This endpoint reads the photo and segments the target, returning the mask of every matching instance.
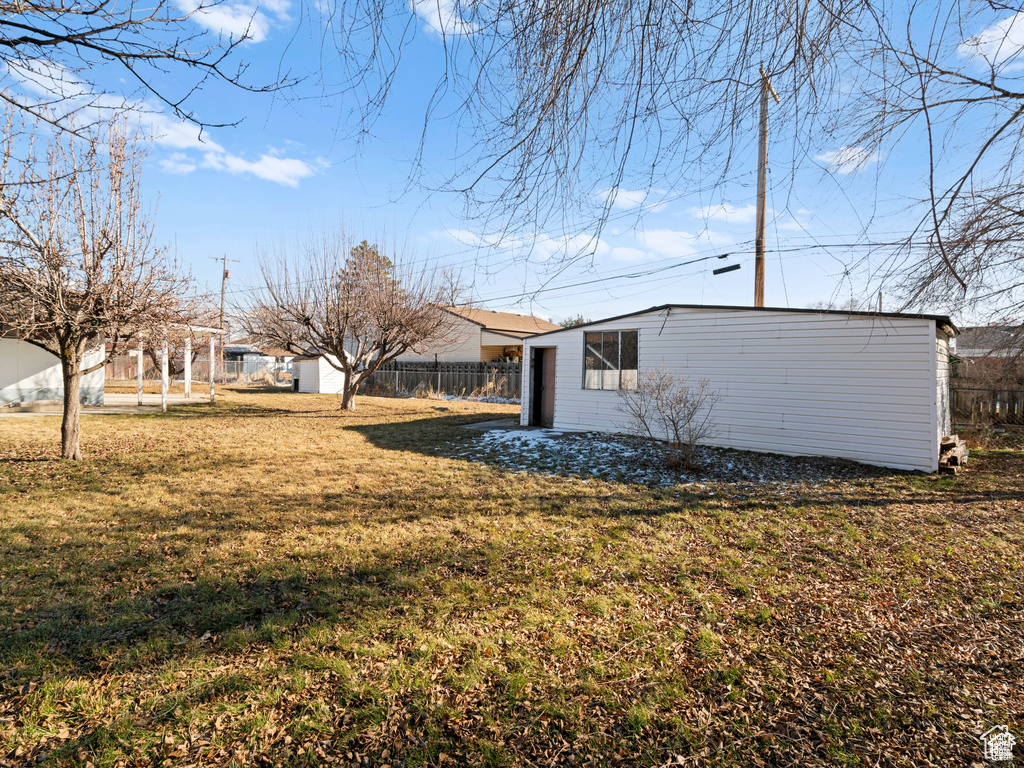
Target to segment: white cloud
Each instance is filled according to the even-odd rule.
[[[753,223],[756,217],[756,205],[752,204],[740,207],[725,203],[701,207],[695,207],[688,209],[688,213],[694,218],[703,221],[715,220],[732,224],[742,224]],[[770,215],[772,211],[766,211],[766,215]]]
[[[802,222],[794,218],[792,218],[786,221],[775,225],[778,230],[787,231],[794,231],[805,232],[810,229],[810,224]]]
[[[148,130],[155,143],[159,145],[176,149],[196,149],[217,152],[225,152],[224,148],[208,137],[207,132],[202,131],[195,125],[169,116],[159,112],[148,112],[141,115],[140,121]]]
[[[987,28],[977,35],[965,41],[958,46],[958,52],[961,56],[970,58],[981,57],[990,65],[999,66],[1021,53],[1024,48],[1024,12],[1018,12]],[[1014,66],[1024,66],[1024,62]]]
[[[621,246],[612,248],[610,253],[611,257],[617,260],[632,262],[641,261],[650,257],[652,254],[648,251],[630,247],[623,247]]]
[[[28,60],[24,62],[7,62],[7,71],[25,91],[38,96],[56,96],[60,98],[76,98],[92,95],[89,86],[58,65],[39,60]]]
[[[664,190],[629,190],[621,188],[609,188],[594,193],[595,199],[602,203],[610,205],[613,209],[624,210],[632,210],[642,206],[649,211],[660,211],[666,207],[666,203],[662,201],[653,202],[647,205],[646,200],[653,194],[664,195]]]
[[[479,27],[475,24],[467,21],[456,15],[453,0],[410,0],[409,7],[416,15],[426,23],[428,27],[438,34],[450,36],[459,35],[468,35],[478,31]]]
[[[159,106],[139,100],[131,100],[110,94],[92,92],[88,86],[60,67],[35,61],[31,67],[8,65],[8,71],[28,93],[47,98],[60,97],[68,100],[68,106],[87,111],[95,119],[109,120],[117,114],[129,118],[129,130],[140,130],[158,146],[179,150],[198,150],[204,153],[202,163],[204,167],[236,174],[248,173],[269,181],[293,187],[316,171],[314,167],[299,159],[283,158],[274,153],[265,153],[255,162],[230,153],[197,126],[162,112]],[[198,161],[183,152],[176,152],[158,161],[162,171],[174,174],[192,173],[198,166]],[[318,158],[316,163],[321,169],[329,165],[326,160]],[[288,2],[277,2],[273,8],[287,9]]]
[[[194,160],[184,153],[174,153],[167,158],[160,160],[160,167],[165,173],[176,174],[187,174],[196,170],[197,166]]]
[[[262,0],[258,4],[243,2],[227,2],[211,3],[206,0],[176,0],[176,5],[196,23],[209,30],[236,40],[246,38],[252,42],[260,42],[267,37],[273,22],[263,11],[271,13],[280,21],[288,21],[289,0]]]
[[[203,166],[216,170],[223,170],[236,175],[250,173],[262,179],[293,187],[297,187],[300,180],[313,174],[313,168],[302,160],[278,157],[272,154],[264,154],[256,161],[248,161],[238,156],[225,152],[208,152],[204,155]]]
[[[281,18],[287,17],[291,4],[290,0],[262,0],[258,3],[260,7],[273,13]]]
[[[692,234],[686,231],[665,229],[648,230],[637,234],[637,240],[643,245],[659,254],[674,257],[683,257],[692,255],[696,252],[692,245],[697,238]]]
[[[881,154],[876,151],[870,151],[860,146],[843,146],[838,150],[827,151],[815,156],[815,160],[826,163],[832,172],[842,175],[846,175],[863,169],[869,165],[881,160]]]
[[[554,258],[572,258],[588,254],[600,256],[610,253],[610,246],[604,241],[589,235],[563,236],[555,237],[542,233],[531,236],[517,236],[498,233],[481,234],[466,230],[449,228],[441,232],[434,231],[435,236],[441,235],[449,237],[464,245],[492,248],[503,251],[528,254],[542,261]]]

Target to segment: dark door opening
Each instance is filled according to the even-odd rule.
[[[532,353],[532,396],[530,424],[539,426],[552,427],[554,419],[555,381],[555,348],[533,348]]]

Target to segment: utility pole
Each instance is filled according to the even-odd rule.
[[[759,131],[758,166],[755,244],[755,264],[754,307],[764,307],[765,257],[764,235],[765,223],[767,156],[768,97],[770,93],[778,105],[779,99],[762,67],[760,71],[761,81]]]
[[[230,273],[227,267],[227,262],[241,263],[240,260],[230,259],[224,253],[223,257],[208,257],[214,260],[222,262],[222,284],[219,327],[222,332],[220,350],[220,361],[222,372],[224,367],[223,350],[225,338],[225,320],[224,322],[225,310],[226,280],[230,278]],[[212,371],[214,362],[211,354],[210,366]],[[213,376],[211,371],[211,383],[213,380]]]

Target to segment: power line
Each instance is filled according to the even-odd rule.
[[[591,280],[554,286],[543,286],[534,291],[525,290],[521,293],[502,296],[492,296],[487,298],[492,301],[505,300],[515,298],[524,298],[558,290],[564,290],[592,285],[598,283],[605,283],[612,279],[618,280],[648,277],[681,267],[715,259],[722,259],[727,258],[732,254],[727,253],[706,256],[655,269],[612,277],[598,278]]]

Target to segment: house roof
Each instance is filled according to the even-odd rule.
[[[267,345],[263,345],[249,337],[243,337],[233,341],[225,342],[224,347],[226,351],[240,352],[261,354],[265,356],[282,357],[293,357],[295,353],[282,348]]]
[[[519,339],[529,336],[561,329],[561,326],[533,316],[465,307],[446,307],[446,310],[465,319],[474,324],[480,326],[486,330]]]
[[[948,316],[942,315],[856,311],[798,308],[764,307],[717,305],[681,304],[664,304],[629,313],[565,328],[559,327],[534,336],[544,336],[564,330],[574,330],[649,313],[673,309],[742,310],[765,312],[794,313],[826,315],[859,316],[886,318],[925,319],[935,320],[937,327],[948,329],[955,337],[959,332]]]
[[[998,325],[990,326],[968,327],[961,330],[957,340],[958,354],[962,356],[993,356],[1002,357],[1015,355],[1024,349],[1024,329],[1018,326]]]

